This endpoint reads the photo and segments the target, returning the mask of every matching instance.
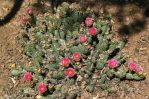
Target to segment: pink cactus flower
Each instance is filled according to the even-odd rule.
[[[32,15],[33,14],[33,10],[32,7],[29,7],[27,10],[27,14]]]
[[[24,80],[27,81],[31,81],[32,79],[32,73],[30,72],[26,72],[24,75]]]
[[[91,26],[93,23],[93,19],[88,17],[87,17],[85,21],[86,26]]]
[[[27,16],[23,16],[21,20],[22,23],[25,24],[29,21],[29,18]]]
[[[97,29],[93,27],[91,28],[89,28],[88,31],[92,36],[95,36],[97,32]]]
[[[87,40],[87,36],[85,35],[83,35],[79,37],[80,41],[80,42],[85,43]]]
[[[137,65],[138,64],[133,63],[129,63],[128,66],[129,70],[135,72],[140,73],[138,72],[143,72],[143,68],[142,67]]]
[[[78,62],[81,60],[81,54],[78,52],[74,52],[73,55],[72,55],[74,60]]]
[[[41,82],[40,82],[38,86],[38,91],[41,95],[42,94],[47,91],[47,85],[45,83]]]
[[[128,66],[129,70],[134,71],[135,73],[137,65],[134,63],[129,63]]]
[[[69,77],[73,77],[76,73],[74,69],[73,68],[70,68],[66,69],[66,75]]]
[[[60,64],[60,65],[68,67],[69,66],[71,62],[69,58],[67,57],[65,57],[61,59]]]
[[[118,61],[115,59],[111,59],[107,61],[108,65],[110,68],[114,68],[118,66]]]
[[[137,66],[136,71],[138,73],[143,72],[143,68],[141,66]]]

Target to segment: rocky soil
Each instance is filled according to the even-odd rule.
[[[132,3],[123,5],[119,5],[114,3],[105,2],[101,3],[101,2],[94,3],[95,0],[90,0],[89,2],[89,6],[93,8],[101,13],[108,14],[108,13],[112,14],[113,18],[114,31],[118,34],[122,34],[123,37],[126,32],[128,34],[128,38],[129,40],[127,46],[125,50],[128,56],[129,56],[128,61],[134,61],[142,66],[147,74],[146,80],[142,81],[134,82],[132,81],[128,82],[131,87],[126,90],[128,91],[121,91],[114,95],[107,97],[110,99],[149,99],[149,76],[148,74],[149,68],[149,21],[147,11],[148,13],[148,9],[146,6],[136,5]],[[11,21],[6,24],[2,25],[0,25],[0,99],[25,99],[27,98],[22,98],[23,96],[20,92],[19,88],[17,84],[19,83],[18,81],[14,81],[10,76],[10,70],[15,67],[15,62],[24,58],[21,54],[21,49],[19,45],[17,43],[15,39],[17,35],[19,35],[17,32],[19,28],[19,20],[21,16],[27,7],[27,6],[31,5],[35,5],[37,1],[35,0],[24,0],[24,1],[21,7],[17,13],[11,20]],[[14,3],[14,0],[0,0],[0,19],[4,18],[11,9]],[[86,3],[82,5],[88,5],[87,3]],[[82,97],[82,99],[88,99],[83,97]],[[98,99],[98,97],[97,97],[93,99]],[[148,6],[148,2],[146,5]],[[107,98],[102,98],[105,99]]]

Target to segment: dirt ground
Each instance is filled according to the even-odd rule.
[[[123,34],[127,33],[129,38],[128,37],[129,40],[127,46],[125,50],[127,54],[129,57],[128,61],[134,61],[142,66],[147,74],[146,80],[142,81],[134,82],[130,82],[130,86],[132,86],[132,87],[129,91],[123,92],[125,91],[118,92],[117,96],[111,97],[108,98],[111,99],[149,99],[149,73],[148,75],[149,67],[149,21],[147,11],[148,13],[148,7],[139,5],[130,3],[121,5],[109,2],[102,3],[98,2],[95,4],[93,0],[90,1],[90,6],[100,13],[108,13],[112,14],[113,18],[113,26],[114,31],[118,34]],[[11,20],[11,21],[4,25],[0,26],[0,99],[24,99],[22,98],[12,98],[15,97],[19,97],[20,93],[19,88],[14,88],[16,87],[13,80],[11,79],[10,75],[10,71],[11,69],[14,65],[16,61],[21,60],[24,58],[21,54],[20,48],[15,39],[17,35],[17,31],[19,26],[19,20],[21,16],[24,12],[28,5],[30,5],[34,4],[36,0],[24,0],[20,10],[18,12]],[[4,17],[11,9],[15,1],[11,0],[0,0],[0,19]],[[85,7],[88,3],[82,3]]]

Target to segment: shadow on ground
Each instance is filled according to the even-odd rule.
[[[113,10],[116,11],[112,14],[120,24],[120,26],[118,30],[118,33],[123,34],[129,34],[138,33],[145,29],[146,27],[147,18],[149,17],[149,0],[60,0],[55,2],[55,0],[49,0],[50,1],[51,5],[51,7],[54,13],[54,6],[58,6],[59,5],[63,2],[66,1],[70,3],[76,2],[80,4],[80,5],[84,7],[88,7],[95,8],[95,10],[102,14],[108,14],[109,10],[114,7],[116,7],[117,8]],[[13,7],[9,13],[2,19],[0,21],[0,26],[2,26],[8,23],[15,15],[19,10],[23,2],[23,0],[15,0],[14,6]],[[43,7],[41,4],[40,6],[41,0],[37,0],[37,3],[34,5],[33,6],[39,10],[41,9],[42,11]],[[127,15],[128,16],[132,16],[134,17],[133,20],[126,20]],[[126,7],[131,9],[129,10],[131,11],[126,11]],[[138,18],[138,13],[141,14],[141,17]],[[140,11],[141,8],[142,12],[138,12]],[[130,21],[128,24],[127,21]],[[49,1],[47,0],[45,0],[45,1]],[[139,10],[135,10],[138,9],[140,9]],[[136,9],[133,9],[134,8]]]
[[[15,0],[14,4],[9,13],[5,16],[4,17],[3,19],[0,19],[0,26],[2,26],[10,22],[12,18],[16,15],[19,10],[20,9],[23,2],[23,0]]]
[[[108,14],[108,12],[112,13],[111,12],[110,10],[115,7],[114,11],[115,12],[111,15],[114,16],[120,25],[119,30],[118,28],[118,33],[123,34],[121,35],[125,34],[129,34],[138,33],[145,29],[147,24],[147,20],[149,16],[149,0],[81,0],[83,1],[79,2],[82,6],[87,7],[96,8],[94,9],[100,13]],[[132,16],[133,18],[134,19],[126,20],[127,16]],[[130,21],[128,24],[127,21]],[[140,14],[140,16],[137,15]],[[140,11],[141,8],[141,13]],[[125,11],[128,10],[130,11]],[[137,10],[138,9],[140,10]]]
[[[122,35],[138,33],[145,29],[146,28],[147,20],[149,16],[149,0],[60,0],[55,2],[55,0],[51,0],[51,4],[52,8],[61,4],[61,3],[66,1],[70,3],[76,2],[80,4],[82,6],[87,8],[88,7],[94,8],[99,13],[107,15],[108,13],[112,13],[111,12],[110,10],[115,7],[114,12],[112,14],[116,19],[120,26],[118,28],[118,33]],[[126,17],[131,17],[129,16],[133,17],[128,20],[127,20],[128,18]],[[40,0],[37,1],[40,2]],[[37,6],[38,8],[40,7],[38,6]],[[49,0],[44,0],[47,1]],[[53,8],[52,10],[54,10]]]

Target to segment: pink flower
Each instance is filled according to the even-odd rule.
[[[93,27],[91,28],[89,28],[88,31],[92,36],[96,35],[97,31],[97,29]]]
[[[134,63],[129,63],[128,66],[129,70],[134,71],[135,73],[137,65]]]
[[[128,66],[129,70],[132,71],[139,73],[139,72],[143,72],[143,68],[142,67],[137,65],[138,64],[133,63],[129,63]]]
[[[74,52],[73,55],[72,55],[74,60],[78,62],[81,60],[81,54],[78,52]]]
[[[110,68],[114,68],[118,66],[118,61],[115,59],[111,59],[107,61],[108,65]]]
[[[47,91],[47,85],[42,82],[40,82],[38,86],[38,91],[41,95],[42,94]]]
[[[88,17],[87,17],[85,21],[85,23],[87,26],[91,26],[93,23],[93,19]]]
[[[87,36],[85,35],[83,35],[79,37],[80,41],[80,42],[85,43],[87,40]]]
[[[32,15],[33,14],[33,10],[32,7],[29,7],[27,10],[27,14]]]
[[[71,62],[69,58],[67,57],[65,57],[61,59],[60,64],[60,65],[68,67],[69,66]]]
[[[137,66],[136,71],[138,73],[143,72],[143,68],[141,66]]]
[[[73,77],[76,73],[74,69],[73,68],[70,68],[66,69],[66,75],[69,77]]]
[[[27,16],[23,16],[21,20],[22,23],[25,24],[28,22],[29,18]]]
[[[27,81],[31,81],[32,80],[32,76],[31,72],[26,72],[24,75],[24,80]]]

